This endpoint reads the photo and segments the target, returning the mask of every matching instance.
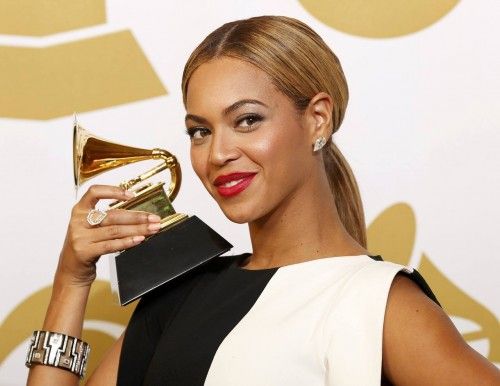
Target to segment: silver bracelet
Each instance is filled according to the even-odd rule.
[[[27,367],[38,364],[51,366],[67,370],[77,375],[81,378],[85,376],[86,367],[90,350],[88,343],[74,337],[59,333],[47,331],[34,331],[29,347],[25,363]]]

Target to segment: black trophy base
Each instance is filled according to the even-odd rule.
[[[129,303],[161,285],[170,281],[231,249],[232,245],[197,217],[192,216],[136,246],[123,252],[115,257],[115,276],[114,290],[117,294],[121,305],[125,305]]]

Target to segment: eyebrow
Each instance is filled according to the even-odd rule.
[[[227,116],[228,115],[232,112],[247,104],[255,104],[260,105],[264,107],[268,107],[266,104],[258,100],[254,99],[244,99],[238,101],[227,107],[223,110],[223,115]],[[187,114],[185,117],[185,121],[190,120],[192,120],[198,123],[202,123],[203,124],[207,123],[207,120],[203,117],[192,114]]]

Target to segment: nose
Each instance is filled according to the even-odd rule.
[[[235,138],[229,133],[223,131],[225,130],[216,130],[212,135],[210,148],[209,161],[212,164],[216,166],[223,166],[228,163],[239,158],[240,152],[236,144]]]

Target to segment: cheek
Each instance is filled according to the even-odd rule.
[[[207,178],[206,167],[207,169],[207,162],[205,154],[200,147],[191,147],[190,154],[191,160],[191,164],[194,171],[200,180],[206,185],[205,181]]]
[[[252,150],[253,158],[263,167],[265,176],[271,178],[275,181],[282,179],[292,179],[293,175],[296,175],[301,167],[301,162],[304,158],[304,152],[307,148],[304,143],[301,127],[295,127],[280,125],[278,129],[270,130],[261,136],[252,140]]]

